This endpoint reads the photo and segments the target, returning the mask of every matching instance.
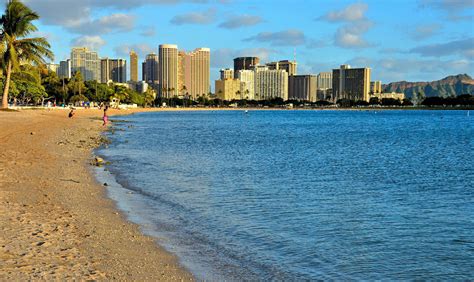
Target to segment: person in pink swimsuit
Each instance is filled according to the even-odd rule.
[[[108,106],[105,106],[104,110],[103,121],[103,126],[106,126],[108,121],[107,110],[108,110]]]

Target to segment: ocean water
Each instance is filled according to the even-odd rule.
[[[120,120],[108,134],[112,144],[96,152],[112,162],[106,169],[98,169],[98,179],[109,182],[108,193],[131,220],[141,225],[143,231],[155,237],[158,243],[177,255],[181,263],[200,279],[213,280],[409,280],[418,279],[441,280],[474,280],[474,117],[465,111],[325,111],[231,111],[157,112],[114,118]]]

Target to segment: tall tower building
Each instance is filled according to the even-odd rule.
[[[296,75],[294,76],[289,76],[288,85],[289,83],[288,99],[292,99],[296,100],[305,101],[316,102],[316,95],[317,91],[316,86],[316,76],[312,75]]]
[[[220,80],[231,79],[235,78],[234,77],[234,70],[229,68],[225,68],[227,69],[221,69],[220,72]]]
[[[317,89],[319,90],[323,90],[332,89],[332,72],[320,72],[317,76]]]
[[[100,81],[101,77],[100,64],[100,60],[97,52],[93,51],[89,51],[86,47],[73,47],[71,53],[71,72],[75,74],[78,70],[82,74],[84,81],[89,81],[93,80]]]
[[[267,63],[267,67],[268,66],[270,70],[285,70],[288,74],[290,76],[296,75],[297,73],[297,62],[295,61],[283,60],[283,61]]]
[[[58,70],[58,74],[59,78],[71,78],[72,72],[71,65],[71,61],[72,60],[68,59],[65,61],[60,61],[60,62]]]
[[[159,97],[170,98],[178,95],[179,91],[178,86],[178,46],[170,44],[163,44],[159,46],[159,81],[160,85],[159,90]]]
[[[137,82],[138,80],[138,56],[136,52],[132,50],[131,52],[130,50],[130,80],[134,82]]]
[[[105,58],[101,60],[101,83],[107,83],[111,81],[118,83],[127,83],[126,76],[126,60],[122,59],[113,59]]]
[[[241,82],[237,79],[229,78],[231,79],[217,80],[215,82],[215,88],[216,96],[220,99],[229,101],[237,99],[242,99],[242,92],[240,92],[241,88],[240,87]]]
[[[269,70],[268,67],[263,68],[255,68],[255,98],[258,100],[266,100],[274,98],[281,98],[284,100],[288,100],[288,73],[284,70]]]
[[[184,85],[186,88],[188,93],[195,99],[199,96],[207,95],[210,90],[210,48],[198,48],[190,52],[184,54],[183,68],[184,80]]]
[[[255,71],[253,70],[239,70],[237,76],[241,83],[240,92],[241,92],[244,99],[253,100],[255,99]]]
[[[239,57],[234,59],[234,78],[237,78],[237,72],[240,70],[248,70],[257,65],[260,63],[260,59],[257,57]]]
[[[152,53],[147,55],[145,60],[142,66],[142,76],[144,81],[150,84],[158,84],[159,80],[159,57],[156,53]]]
[[[333,69],[333,76],[332,91],[335,102],[339,99],[363,100],[368,102],[370,98],[369,94],[370,92],[370,82],[371,68],[352,68],[348,65],[341,65],[339,69]]]
[[[378,80],[379,81],[374,81],[370,82],[370,93],[374,94],[381,93],[382,93],[382,81]]]
[[[184,97],[185,95],[189,95],[189,90],[187,85],[185,85],[186,60],[186,52],[184,51],[178,51],[178,91],[179,95]],[[189,67],[188,70],[188,76],[190,75],[189,71]]]

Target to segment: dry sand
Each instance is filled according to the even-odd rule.
[[[194,280],[191,274],[178,265],[177,258],[157,246],[152,238],[142,235],[137,226],[126,221],[116,209],[113,202],[106,197],[104,187],[98,184],[92,175],[90,164],[92,157],[91,151],[99,142],[102,121],[91,117],[101,118],[101,110],[79,110],[74,118],[68,119],[66,110],[26,110],[19,112],[0,112],[0,280],[58,280],[71,279],[88,280],[92,279],[105,280]],[[125,111],[112,111],[108,114],[121,113]]]

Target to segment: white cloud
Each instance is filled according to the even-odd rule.
[[[367,66],[372,68],[372,80],[381,80],[386,83],[404,80],[417,81],[426,81],[437,80],[450,75],[464,73],[472,74],[474,70],[474,62],[467,60],[450,60],[428,59],[407,58],[399,57],[392,57],[377,59],[362,57],[357,57],[345,62],[356,67],[363,67]]]
[[[367,21],[360,21],[349,25],[344,25],[339,27],[335,35],[335,44],[340,47],[347,48],[361,48],[371,46],[362,36],[372,27],[372,23]]]
[[[409,50],[410,53],[415,53],[419,54],[424,57],[441,57],[445,56],[458,55],[465,56],[471,59],[474,59],[473,55],[474,53],[474,37],[442,43],[426,45],[416,47]]]
[[[156,35],[156,30],[154,26],[148,26],[146,27],[142,27],[140,30],[140,35],[146,37],[152,37]]]
[[[71,45],[75,47],[87,47],[91,49],[96,51],[106,44],[106,41],[104,40],[99,36],[92,36],[84,35],[86,36],[81,36],[76,38],[71,41]]]
[[[335,45],[344,48],[362,48],[372,46],[364,38],[365,33],[373,26],[373,23],[366,18],[365,14],[368,9],[368,5],[364,3],[354,3],[339,11],[331,11],[316,19],[334,23],[340,22],[344,24],[338,28],[334,36],[334,41]]]
[[[125,44],[117,46],[114,49],[115,54],[119,57],[126,58],[128,58],[130,51],[133,50],[138,54],[139,58],[144,58],[146,55],[154,52],[155,53],[157,52],[156,48],[154,48],[148,44],[144,43],[140,43],[142,44]]]
[[[260,16],[246,15],[240,15],[238,16],[234,16],[225,21],[220,24],[219,23],[219,27],[229,29],[234,29],[242,27],[251,26],[257,25],[263,21],[261,17]]]
[[[276,32],[262,32],[254,36],[244,39],[244,41],[249,41],[266,42],[272,45],[277,46],[294,46],[301,45],[305,44],[307,39],[305,35],[302,31],[294,29],[287,30]]]
[[[471,21],[473,20],[472,14],[466,16],[466,11],[471,11],[474,7],[474,0],[419,0],[419,6],[422,8],[429,8],[438,10],[444,13],[446,17],[450,20],[454,21],[458,21],[462,20]]]
[[[179,15],[174,16],[171,20],[170,22],[173,24],[177,25],[192,24],[200,24],[200,25],[213,23],[215,18],[216,12],[216,10],[211,8],[211,9],[206,10],[201,12],[193,12],[185,14]]]
[[[215,68],[219,68],[233,67],[233,59],[237,57],[243,57],[241,56],[250,57],[259,57],[261,62],[265,62],[270,60],[271,56],[279,52],[273,49],[263,48],[253,48],[237,49],[239,50],[228,48],[222,48],[220,49],[212,50],[211,57],[211,67]]]
[[[324,15],[318,18],[319,20],[323,20],[331,22],[349,22],[363,20],[365,19],[365,13],[368,9],[368,5],[364,3],[355,3],[350,5],[339,11],[331,11]]]
[[[433,24],[423,24],[416,26],[416,27],[414,31],[410,33],[411,38],[416,40],[429,38],[435,35],[440,31],[442,27],[440,24],[436,23],[431,23]]]
[[[84,34],[88,35],[95,34],[99,35],[109,33],[116,31],[125,32],[133,30],[135,23],[135,17],[131,15],[125,14],[114,14],[102,17],[98,19],[94,20],[89,19],[84,21],[74,23],[67,26],[68,30],[74,33]]]

